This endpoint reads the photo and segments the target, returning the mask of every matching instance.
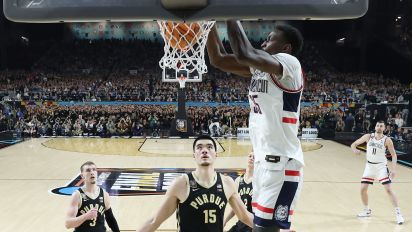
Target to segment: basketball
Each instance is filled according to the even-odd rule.
[[[167,40],[172,48],[182,50],[186,50],[191,46],[192,46],[197,42],[200,30],[200,28],[199,24],[195,23],[179,23],[168,21],[164,30],[165,39]]]

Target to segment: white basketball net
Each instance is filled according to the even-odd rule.
[[[158,26],[159,24],[161,34],[165,42],[164,51],[164,55],[159,63],[160,67],[164,70],[167,68],[179,70],[186,70],[190,73],[196,70],[200,75],[206,73],[207,73],[207,67],[204,60],[204,53],[208,35],[215,21],[205,21],[186,23],[185,27],[187,30],[182,33],[178,28],[182,23],[166,21],[158,21]],[[179,45],[185,45],[183,47]],[[176,36],[178,32],[178,36]]]

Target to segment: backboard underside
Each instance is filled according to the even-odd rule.
[[[329,20],[357,18],[363,16],[366,12],[368,8],[368,0],[255,0],[251,1],[237,0],[117,0],[3,0],[5,16],[10,20],[18,22],[48,23],[55,22],[81,22],[104,21],[146,21],[159,20],[182,21],[223,20],[229,19],[258,20]],[[200,4],[193,4],[195,2]]]

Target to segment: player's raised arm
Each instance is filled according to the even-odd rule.
[[[207,45],[207,50],[210,62],[213,66],[226,72],[230,72],[240,76],[247,77],[251,77],[250,68],[247,66],[239,63],[236,58],[233,54],[228,54],[225,49],[222,42],[219,37],[217,31],[216,26],[213,26],[208,36]]]
[[[234,209],[229,209],[228,213],[225,218],[224,221],[224,227],[227,223],[228,222],[232,219],[230,218],[232,218],[236,215],[235,214],[233,210]],[[235,181],[235,186],[237,191],[238,191],[240,179],[240,177],[237,177]]]
[[[252,67],[261,71],[278,75],[281,75],[283,71],[283,67],[277,60],[273,58],[271,54],[267,51],[256,49],[252,46],[245,33],[239,21],[229,20],[227,23],[227,27],[230,45],[238,62],[247,66]],[[271,33],[268,38],[268,39],[262,46],[262,47],[273,40],[275,35]],[[285,47],[286,50],[291,48]]]

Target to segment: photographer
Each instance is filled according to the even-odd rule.
[[[355,118],[355,132],[360,132],[358,133],[362,132],[362,126],[364,119],[364,111],[365,110],[361,109],[356,113]]]
[[[68,116],[63,123],[62,128],[63,126],[63,136],[71,136],[72,134],[71,135],[72,127],[72,123],[70,117],[71,116]]]
[[[216,110],[213,115],[211,119],[210,120],[211,124],[210,122],[209,129],[211,137],[217,137],[221,135],[221,129],[219,121],[218,111]]]
[[[96,127],[97,135],[103,138],[106,137],[107,131],[107,127],[105,122],[105,118],[104,117],[100,117],[99,121]]]
[[[121,117],[121,118],[118,124],[117,123],[117,127],[119,135],[120,136],[122,136],[127,135],[127,134],[129,127],[127,124],[127,123],[124,117]]]
[[[107,136],[109,137],[117,134],[116,126],[115,123],[114,123],[112,118],[109,118],[106,126],[107,128],[107,132],[108,132]]]

